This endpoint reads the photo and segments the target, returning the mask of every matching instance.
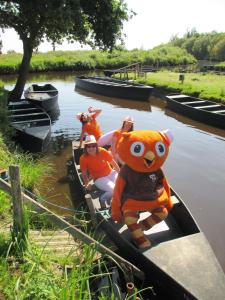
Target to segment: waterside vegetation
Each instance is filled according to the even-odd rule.
[[[180,92],[186,94],[204,99],[212,100],[220,102],[225,103],[225,75],[210,74],[200,73],[185,73],[183,81],[179,80],[180,74],[178,73],[167,71],[159,71],[152,73],[148,73],[146,77],[141,78],[137,79],[137,82],[155,86],[164,89],[166,93],[171,92]],[[134,78],[131,75],[130,78]]]
[[[102,277],[107,278],[107,284],[101,293],[99,290],[99,299],[109,299],[109,295],[107,291],[112,291],[110,295],[114,299],[113,285],[111,264],[107,264],[105,260],[100,257],[94,245],[86,245],[76,241],[70,251],[66,253],[56,251],[56,245],[50,250],[46,250],[54,237],[57,233],[56,228],[48,228],[48,236],[43,245],[39,245],[33,241],[31,237],[33,231],[27,229],[28,235],[27,246],[25,250],[21,248],[10,229],[13,223],[12,214],[12,199],[8,194],[0,190],[0,292],[0,299],[66,299],[88,299],[92,298],[93,294],[91,283],[95,282],[95,288],[97,283]],[[22,153],[17,149],[11,143],[7,144],[6,130],[6,126],[0,127],[0,168],[8,170],[8,166],[15,165],[19,165],[22,187],[38,191],[38,186],[41,178],[52,170],[50,165],[41,158],[35,158],[28,154]],[[28,229],[42,228],[44,233],[42,222],[45,222],[45,216],[40,215],[33,218],[34,211],[30,205],[25,205],[24,207]],[[5,107],[4,103],[8,93],[4,89],[1,81],[0,97],[1,111],[3,113]],[[0,125],[7,116],[2,113],[0,117]],[[134,293],[139,293],[135,288]],[[117,296],[121,293],[117,290]]]
[[[53,51],[45,53],[34,53],[31,60],[30,68],[30,72],[62,71],[77,71],[84,70],[86,71],[96,69],[102,69],[119,68],[134,63],[139,62],[146,65],[163,66],[175,66],[192,64],[196,63],[196,59],[185,50],[178,47],[168,46],[161,46],[151,50],[134,50],[130,51],[126,50],[114,50],[112,53],[95,50],[60,51]],[[17,74],[21,63],[22,55],[17,53],[6,54],[1,55],[0,68],[0,74]]]

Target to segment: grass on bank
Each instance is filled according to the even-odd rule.
[[[84,70],[86,71],[96,69],[104,69],[117,68],[134,63],[140,62],[146,65],[162,66],[184,65],[196,63],[196,59],[192,55],[187,53],[186,50],[177,47],[167,46],[160,46],[150,50],[141,50],[135,49],[130,51],[126,50],[114,50],[112,53],[94,50],[59,51],[52,51],[45,53],[33,53],[30,66],[30,71],[33,72],[56,71],[77,71]],[[0,74],[14,74],[18,73],[18,69],[23,55],[16,53],[11,53],[9,54],[0,55],[1,58],[0,63]]]
[[[138,78],[137,82],[149,85],[158,86],[156,87],[164,88],[168,89],[172,91],[178,91],[182,93],[194,96],[205,99],[209,99],[217,101],[225,102],[225,75],[210,74],[198,73],[184,73],[185,78],[183,83],[179,81],[179,73],[176,73],[168,71],[159,71],[154,73],[148,73],[146,77]]]
[[[91,288],[90,284],[93,280],[97,281],[102,277],[107,277],[106,288],[99,292],[98,299],[104,300],[115,299],[124,299],[117,296],[120,291],[114,296],[112,272],[106,264],[104,259],[96,259],[99,255],[93,245],[85,245],[77,242],[71,253],[62,256],[53,251],[46,253],[45,248],[48,242],[43,247],[39,247],[29,240],[29,232],[28,235],[28,248],[25,252],[14,253],[12,245],[12,237],[8,227],[12,222],[11,197],[0,189],[0,300],[26,300],[24,299],[44,300],[63,299],[61,300],[75,299],[88,300],[96,296],[96,289]],[[3,133],[0,132],[0,167],[6,169],[13,164],[19,165],[20,169],[21,181],[22,186],[28,188],[32,189],[38,185],[39,180],[51,170],[51,167],[42,160],[35,159],[31,155],[22,153],[16,150],[9,149],[6,144],[6,135],[7,127],[0,126]],[[0,125],[6,116],[4,111],[7,92],[2,89],[0,91]],[[34,220],[40,225],[46,222],[45,217],[41,215]],[[26,205],[26,210],[28,213],[29,221],[33,222],[31,207]],[[93,272],[97,267],[97,273]],[[131,299],[128,295],[125,299]],[[3,84],[0,81],[0,88]],[[28,225],[32,228],[32,223]],[[138,294],[138,290],[134,291]]]
[[[44,253],[43,249],[29,243],[29,247],[24,256],[19,260],[12,256],[3,256],[0,252],[0,299],[18,300],[31,299],[37,300],[42,299],[60,299],[65,300],[72,299],[76,300],[79,299],[83,300],[94,299],[100,299],[104,300],[115,299],[124,299],[119,297],[118,298],[119,290],[116,297],[114,295],[112,274],[112,270],[107,266],[103,260],[94,259],[97,255],[97,251],[93,246],[79,245],[79,248],[74,248],[74,255],[58,256],[53,251],[48,254]],[[96,292],[96,288],[92,287],[91,282],[100,280],[99,279],[104,276],[108,278],[108,282],[105,282],[105,287],[102,291]],[[4,247],[4,240],[0,237],[0,250]],[[134,299],[128,297],[126,299]],[[94,271],[96,268],[98,272]]]

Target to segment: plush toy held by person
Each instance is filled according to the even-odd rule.
[[[138,130],[136,131],[123,133],[117,145],[117,152],[125,164],[121,169],[118,176],[114,190],[112,202],[112,218],[118,222],[125,223],[130,231],[135,244],[141,249],[151,247],[151,243],[148,238],[144,235],[144,231],[149,229],[166,218],[170,209],[172,208],[172,201],[170,197],[170,188],[161,168],[168,155],[170,145],[172,141],[172,134],[170,130],[161,131],[161,132],[146,130]],[[145,219],[138,222],[139,218],[139,212],[148,211],[152,214]]]

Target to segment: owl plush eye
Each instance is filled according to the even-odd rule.
[[[133,156],[139,157],[143,155],[145,148],[144,144],[141,142],[134,142],[130,147],[130,151]]]
[[[155,146],[155,149],[158,156],[161,157],[165,154],[166,150],[166,149],[165,145],[161,142],[157,142]]]

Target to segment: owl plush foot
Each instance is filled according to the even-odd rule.
[[[152,246],[150,241],[149,240],[146,236],[141,236],[143,237],[137,238],[135,239],[135,243],[136,243],[139,249],[143,249],[148,248]]]

